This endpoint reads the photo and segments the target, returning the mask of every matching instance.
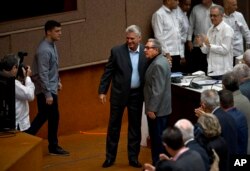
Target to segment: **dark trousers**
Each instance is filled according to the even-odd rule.
[[[181,59],[179,55],[175,56],[171,56],[172,58],[172,63],[171,72],[182,72],[182,68],[180,63],[180,59]]]
[[[45,94],[39,94],[38,93],[37,98],[38,113],[35,118],[31,124],[31,126],[26,132],[30,134],[35,135],[46,121],[48,120],[48,136],[49,148],[53,148],[57,146],[58,144],[57,132],[58,130],[59,119],[58,100],[58,96],[54,94],[52,94],[53,98],[53,104],[51,105],[47,105],[46,103],[46,99],[44,95]]]
[[[222,80],[223,75],[219,75],[215,76],[209,76],[213,79],[218,80]]]
[[[207,60],[207,54],[203,54],[199,47],[194,47],[192,51],[189,53],[189,57],[188,66],[190,73],[195,72],[200,70],[205,72],[206,73],[207,73],[207,69],[208,65]]]
[[[110,108],[110,115],[106,141],[106,159],[109,159],[115,161],[117,153],[118,144],[119,140],[123,114],[125,107],[127,107],[128,113],[128,138],[127,142],[128,142],[127,146],[128,152],[128,159],[131,160],[138,160],[138,156],[140,151],[141,133],[141,125],[142,107],[143,101],[142,103],[141,96],[140,98],[141,94],[139,91],[131,91],[129,97],[127,104],[128,105],[123,105],[111,103]]]
[[[233,66],[237,65],[236,64],[237,57],[236,59],[237,56],[233,56]]]
[[[165,116],[161,117],[156,117],[154,120],[147,117],[149,130],[149,134],[151,143],[151,149],[152,163],[155,167],[155,165],[159,159],[159,154],[163,153],[166,154],[168,154],[167,153],[164,146],[163,147],[162,138],[162,134],[163,132],[167,127],[168,116]]]

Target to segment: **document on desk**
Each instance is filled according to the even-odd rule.
[[[172,73],[171,74],[171,78],[176,77],[183,77],[183,76],[182,72],[174,72]]]
[[[181,83],[177,84],[178,85],[184,87],[188,87],[190,86],[190,82],[192,82],[202,86],[203,88],[199,90],[196,90],[200,92],[206,89],[214,89],[218,91],[222,89],[222,87],[221,80],[216,80],[209,78],[211,77],[201,76],[184,76],[182,80],[181,79]]]
[[[212,80],[199,80],[195,81],[197,80],[193,81],[194,82],[200,85],[210,85],[219,84],[222,82],[220,80],[216,80],[210,79]]]

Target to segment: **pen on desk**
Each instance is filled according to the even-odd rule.
[[[212,90],[214,85],[219,83],[220,81],[221,80],[217,80],[212,84],[211,88]]]

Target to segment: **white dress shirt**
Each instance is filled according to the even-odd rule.
[[[19,127],[20,131],[22,131],[26,130],[30,127],[29,110],[29,106],[28,101],[32,101],[34,99],[34,95],[35,87],[33,83],[30,78],[31,77],[26,77],[25,81],[25,85],[23,85],[20,81],[16,80],[15,81],[15,86],[16,104],[15,102],[16,110],[16,128]]]
[[[234,12],[228,16],[225,13],[223,19],[228,25],[229,25],[233,28],[234,32],[233,49],[233,55],[235,56],[239,56],[243,54],[244,52],[243,36],[249,46],[250,44],[250,33],[249,28],[242,14],[242,13],[236,11]]]
[[[160,41],[162,45],[162,50],[164,54],[169,53],[171,56],[180,55],[181,47],[181,37],[179,29],[179,23],[176,16],[176,12],[173,10],[171,10],[164,5],[163,4],[161,8],[160,8],[153,14],[152,19],[152,26],[154,33],[154,37]]]
[[[189,22],[186,12],[185,14],[179,6],[178,6],[176,10],[175,10],[177,17],[177,18],[179,21],[180,30],[181,36],[181,48],[180,55],[182,59],[185,55],[184,56],[185,48],[185,44],[187,40],[188,31],[189,27]]]
[[[206,54],[209,54],[207,55],[208,67],[208,75],[212,76],[216,76],[225,74],[227,72],[232,71],[233,67],[233,38],[234,32],[232,28],[227,24],[223,21],[220,24],[215,27],[213,26],[209,28],[207,35],[208,38],[210,43],[210,47],[206,46],[204,43],[202,47],[201,46],[201,51]]]
[[[206,35],[208,30],[212,25],[210,17],[210,9],[213,6],[217,4],[212,3],[212,4],[210,7],[210,8],[206,8],[203,4],[199,4],[195,6],[194,7],[191,12],[189,19],[190,25],[188,33],[188,37],[187,40],[191,41],[192,39],[193,34],[194,36],[203,34]]]

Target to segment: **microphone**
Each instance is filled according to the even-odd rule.
[[[202,85],[198,84],[194,82],[193,82],[195,78],[197,78],[205,76],[205,72],[201,71],[197,71],[191,74],[195,76],[191,79],[189,86],[188,84],[188,87],[195,89],[202,89]]]
[[[193,77],[190,82],[188,87],[195,89],[202,89],[204,85],[205,86],[211,85],[210,89],[213,89],[214,85],[219,84],[221,84],[221,81],[219,80],[215,80],[210,77],[208,77],[204,75],[198,75],[200,76]],[[204,78],[204,80],[198,80],[197,82],[193,82],[195,81],[193,80],[197,78]],[[217,87],[216,89],[218,89]]]
[[[197,76],[192,78],[188,87],[195,89],[202,89],[202,86],[192,81],[196,78],[199,78],[201,76]]]

